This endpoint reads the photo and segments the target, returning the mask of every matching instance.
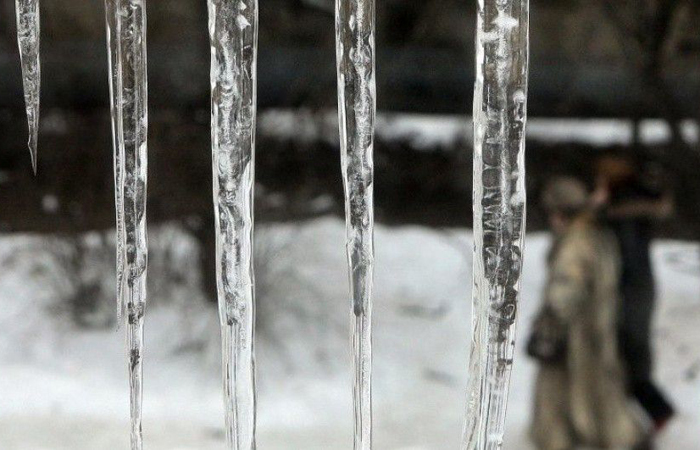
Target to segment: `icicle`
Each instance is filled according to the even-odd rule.
[[[229,449],[244,450],[255,449],[256,402],[254,348],[255,303],[254,299],[253,250],[254,137],[256,118],[256,71],[258,8],[257,0],[208,0],[211,55],[213,186],[216,226],[216,256],[219,311],[221,324],[223,379],[227,444]]]
[[[28,143],[33,171],[37,174],[37,155],[40,101],[40,84],[41,80],[40,71],[40,21],[39,0],[15,0],[16,12],[17,33],[22,72],[26,111],[28,123],[29,137]]]
[[[355,418],[354,449],[371,449],[372,418],[371,413],[371,363],[372,359],[371,334],[372,291],[374,251],[373,238],[373,155],[374,125],[376,106],[374,43],[375,5],[374,0],[336,0],[336,38],[340,135],[342,167],[346,201],[347,249],[353,317],[352,339],[354,354],[354,412]]]
[[[119,307],[127,316],[126,332],[129,363],[131,434],[131,449],[138,450],[142,449],[142,389],[143,323],[146,302],[147,250],[146,221],[147,165],[147,106],[146,9],[145,0],[106,0],[109,52],[113,139],[116,143],[115,154],[115,197],[117,209],[117,271]]]
[[[472,339],[469,369],[468,405],[462,449],[496,449],[501,447],[504,431],[505,414],[515,341],[515,323],[521,276],[525,210],[524,159],[528,57],[528,0],[479,0],[476,43],[476,80],[474,100],[474,269]]]
[[[117,322],[117,327],[121,325],[125,312],[125,306],[123,300],[124,258],[125,258],[124,229],[123,178],[122,180],[123,166],[123,146],[119,145],[118,131],[119,101],[117,94],[119,74],[116,48],[117,40],[117,0],[105,0],[106,26],[107,35],[108,65],[110,75],[109,82],[112,141],[114,164],[115,206],[116,214],[116,268]]]

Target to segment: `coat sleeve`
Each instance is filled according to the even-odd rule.
[[[579,313],[584,302],[589,296],[591,273],[589,269],[590,253],[585,241],[582,237],[578,236],[566,240],[561,243],[551,263],[551,270],[546,293],[546,302],[562,322],[567,323]]]

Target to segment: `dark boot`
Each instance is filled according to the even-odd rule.
[[[669,421],[675,414],[675,410],[663,394],[651,381],[636,383],[632,388],[632,394],[649,415],[654,424],[655,431],[659,431],[665,427]]]

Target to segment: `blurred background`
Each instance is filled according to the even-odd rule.
[[[42,106],[38,177],[31,174],[12,1],[0,5],[0,338],[0,448],[92,449],[126,447],[128,408],[126,359],[121,332],[115,332],[114,194],[103,4],[95,1],[42,2]],[[451,0],[384,0],[377,4],[377,77],[378,111],[376,144],[375,437],[378,449],[456,449],[461,434],[470,325],[472,153],[471,111],[474,76],[475,3]],[[543,186],[556,174],[574,175],[593,186],[596,154],[628,151],[663,172],[676,201],[673,219],[655,222],[652,251],[658,303],[653,330],[657,377],[679,409],[677,417],[659,438],[659,449],[694,449],[700,416],[700,246],[700,181],[697,176],[700,160],[700,3],[694,0],[532,0],[527,184],[529,198],[528,231],[519,329],[524,340],[541,294],[550,239],[539,197]],[[353,442],[347,284],[344,250],[343,200],[337,127],[333,4],[332,0],[265,0],[260,7],[256,206],[256,270],[258,303],[259,443],[262,448],[346,449]],[[149,112],[149,174],[148,215],[151,252],[145,359],[144,434],[147,448],[224,448],[214,267],[209,114],[209,57],[206,4],[193,0],[168,0],[148,4]],[[534,364],[525,357],[521,341],[514,370],[505,448],[527,449]]]

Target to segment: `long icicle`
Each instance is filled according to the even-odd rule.
[[[123,291],[125,249],[124,240],[124,222],[123,181],[122,177],[123,169],[123,146],[119,144],[119,131],[120,127],[118,121],[120,105],[118,96],[119,70],[116,46],[118,41],[117,32],[117,6],[118,0],[105,0],[106,36],[107,41],[108,57],[110,104],[112,141],[114,165],[114,177],[116,224],[116,284],[117,306],[117,326],[119,327],[125,314],[124,296]]]
[[[20,56],[29,138],[28,143],[33,171],[36,176],[37,171],[38,131],[39,127],[41,74],[40,67],[40,21],[39,0],[15,0],[16,12],[17,36]]]
[[[144,318],[146,302],[146,285],[148,256],[146,226],[147,160],[147,68],[146,45],[146,0],[106,0],[108,32],[113,135],[117,145],[115,151],[115,177],[117,212],[117,270],[119,309],[126,313],[126,335],[129,364],[131,443],[132,450],[142,450],[143,342]]]
[[[342,169],[346,202],[347,251],[352,307],[352,342],[354,354],[354,449],[369,450],[372,444],[371,367],[372,359],[371,324],[374,247],[373,238],[373,147],[376,104],[375,69],[375,0],[336,0],[336,41],[338,92],[338,106]]]
[[[524,164],[528,58],[528,0],[478,0],[476,48],[476,78],[473,115],[474,125],[474,241],[472,346],[470,356],[467,412],[462,449],[496,449],[502,446],[509,384],[515,341],[515,325],[520,287],[525,226],[525,169]]]
[[[248,450],[255,448],[256,404],[254,342],[255,308],[253,262],[253,213],[254,159],[256,113],[256,72],[258,7],[257,0],[208,0],[211,55],[211,111],[213,174],[213,194],[215,209],[217,283],[222,343],[222,361],[227,445],[229,449]]]

